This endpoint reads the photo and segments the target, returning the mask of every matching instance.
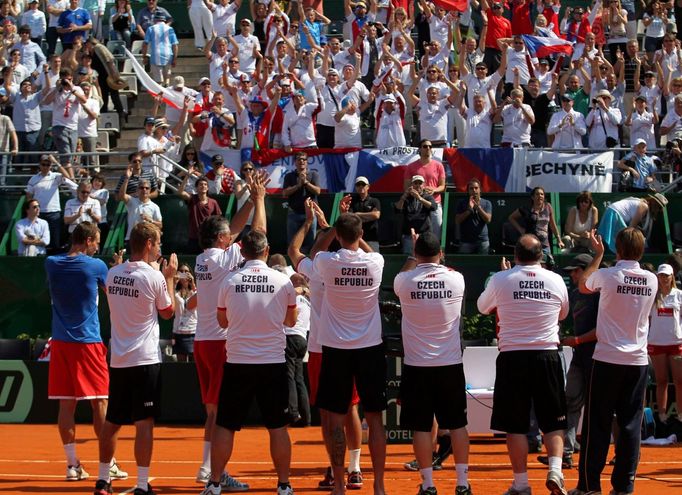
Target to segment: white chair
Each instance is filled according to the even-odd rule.
[[[98,133],[96,145],[96,152],[110,152],[109,132],[103,131],[99,131]]]
[[[120,124],[119,115],[114,112],[107,112],[105,113],[101,113],[99,117],[98,131],[102,131],[120,133]]]
[[[143,40],[134,40],[132,44],[131,50],[129,51],[136,56],[141,55],[141,52],[143,44]]]
[[[132,63],[130,59],[125,59],[123,65],[122,72],[121,70],[121,75],[133,75],[135,74]]]
[[[138,95],[138,89],[137,78],[135,75],[127,74],[121,74],[121,78],[127,82],[127,87],[119,91],[120,95],[125,95],[130,94],[136,96]]]

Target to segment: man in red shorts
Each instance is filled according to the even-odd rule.
[[[224,364],[226,360],[226,342],[227,330],[220,327],[216,318],[217,296],[223,281],[243,260],[239,246],[233,242],[246,223],[255,204],[252,229],[266,230],[264,199],[265,191],[262,177],[257,174],[249,184],[250,198],[235,216],[231,225],[226,218],[218,216],[210,216],[201,224],[199,234],[201,247],[205,250],[196,258],[195,271],[197,291],[197,326],[194,344],[194,356],[201,389],[202,401],[205,405],[207,415],[204,431],[204,443],[202,464],[196,478],[197,483],[206,484],[210,478],[210,463],[211,441],[216,415]],[[226,491],[247,491],[249,486],[236,480],[225,473],[221,479],[222,489]]]
[[[319,206],[311,200],[307,200],[305,205],[306,209],[306,218],[304,224],[293,237],[288,250],[289,257],[296,270],[307,278],[310,286],[311,312],[310,329],[308,337],[308,367],[310,405],[314,406],[316,401],[322,357],[322,348],[316,339],[317,330],[320,324],[320,317],[322,302],[324,294],[324,286],[318,278],[313,276],[312,267],[312,260],[299,251],[312,224],[314,215],[321,231],[329,228],[324,213]],[[349,464],[347,470],[346,489],[360,489],[363,485],[363,479],[359,461],[361,452],[362,430],[358,409],[360,399],[354,385],[351,402],[351,406],[346,416],[345,425],[346,442],[349,453]],[[334,477],[331,467],[328,467],[324,479],[318,483],[318,489],[329,490],[334,489]],[[322,436],[326,444],[329,437],[327,428],[326,411],[321,409]],[[350,204],[346,199],[341,206],[341,211],[346,212]]]
[[[109,376],[106,360],[107,350],[101,339],[98,315],[98,287],[103,287],[107,276],[107,267],[103,261],[90,257],[99,250],[100,233],[96,224],[85,221],[76,227],[72,234],[72,246],[67,254],[48,257],[45,264],[52,303],[52,338],[48,388],[48,398],[59,400],[58,426],[67,460],[66,479],[72,481],[87,479],[89,475],[82,466],[76,454],[76,429],[74,416],[77,400],[90,400],[93,413],[93,426],[97,437],[104,422],[107,407]],[[109,473],[112,478],[125,479],[128,475],[112,460]]]

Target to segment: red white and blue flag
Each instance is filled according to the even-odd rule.
[[[551,37],[526,35],[522,35],[525,44],[530,56],[534,58],[540,58],[547,57],[554,54],[565,55],[572,55],[573,51],[573,43],[563,39]]]

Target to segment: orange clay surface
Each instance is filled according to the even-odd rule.
[[[89,425],[77,425],[77,452],[85,469],[92,475],[88,481],[65,482],[65,460],[56,425],[0,425],[0,495],[20,493],[71,494],[91,494],[97,474],[97,442]],[[198,427],[156,426],[152,466],[150,470],[151,483],[158,495],[198,494],[203,487],[195,481],[201,455],[203,430]],[[250,494],[276,494],[276,480],[269,457],[267,432],[263,429],[249,428],[237,433],[233,457],[229,465],[230,474],[251,485]],[[487,436],[472,436],[469,477],[475,495],[502,494],[511,483],[512,473],[506,453],[504,440]],[[682,448],[679,444],[666,447],[643,446],[635,489],[637,495],[682,494]],[[297,494],[317,492],[317,485],[328,463],[317,426],[303,429],[291,429],[292,449],[291,482]],[[420,474],[404,470],[403,463],[413,458],[411,445],[388,445],[386,480],[387,495],[416,494]],[[135,486],[135,466],[133,454],[134,427],[126,426],[121,429],[116,457],[122,469],[130,473],[129,479],[114,482],[114,494],[132,493]],[[535,495],[547,493],[544,484],[547,468],[536,461],[536,453],[528,457],[530,482]],[[434,480],[440,494],[454,494],[455,476],[453,461],[449,457],[445,470],[434,472]],[[372,494],[372,473],[368,447],[363,445],[361,463],[365,478],[364,489],[348,493]],[[565,471],[566,484],[568,489],[576,487],[578,473],[576,469]],[[610,489],[609,477],[612,468],[607,466],[602,476],[602,488],[606,495]]]

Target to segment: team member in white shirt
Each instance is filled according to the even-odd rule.
[[[209,482],[211,444],[218,404],[219,393],[223,375],[223,364],[226,358],[226,343],[227,332],[219,326],[215,316],[218,293],[223,281],[243,260],[238,245],[232,242],[241,232],[255,206],[252,224],[253,229],[265,230],[264,187],[260,176],[255,175],[248,185],[250,200],[245,203],[233,219],[232,224],[225,218],[220,216],[210,216],[201,224],[199,233],[200,243],[204,251],[197,257],[194,271],[197,289],[197,325],[194,343],[194,354],[201,393],[207,416],[204,427],[204,440],[202,462],[195,481],[202,483]],[[226,473],[221,477],[221,483],[226,489],[249,488],[246,484],[239,482]]]
[[[682,307],[682,291],[677,288],[673,267],[668,264],[662,264],[657,269],[658,287],[656,299],[650,315],[650,324],[648,336],[648,352],[653,366],[656,379],[656,401],[660,423],[665,424],[671,419],[679,422],[682,417],[682,413],[679,409],[676,417],[668,418],[668,379],[671,370],[677,398],[682,396],[682,359],[678,356],[682,356],[682,327],[680,317],[680,311]]]
[[[325,288],[319,277],[315,277],[312,260],[304,255],[300,250],[306,236],[313,224],[313,218],[317,218],[318,228],[325,230],[329,228],[326,218],[318,204],[309,199],[306,202],[306,220],[289,244],[288,255],[297,272],[306,277],[310,287],[310,300],[311,304],[310,327],[308,338],[308,364],[307,368],[310,387],[309,392],[309,404],[315,407],[316,403],[322,357],[322,347],[318,342],[317,336],[321,323],[321,315]],[[363,485],[363,480],[360,464],[362,429],[358,411],[358,407],[360,400],[354,384],[350,407],[348,411],[345,426],[346,441],[349,454],[349,462],[347,470],[346,487],[350,489],[360,489]],[[334,488],[334,479],[331,467],[328,467],[324,479],[317,484],[319,489],[330,490]],[[320,409],[322,437],[326,445],[330,439],[327,419],[327,411]],[[342,213],[347,212],[350,206],[350,197],[341,201],[339,208]]]
[[[220,476],[232,453],[235,433],[241,429],[252,403],[256,399],[270,437],[271,454],[278,480],[277,495],[294,495],[289,480],[291,456],[291,444],[287,429],[289,418],[287,413],[288,387],[285,357],[286,337],[282,326],[294,326],[297,318],[295,289],[287,276],[268,267],[266,263],[269,253],[268,241],[263,230],[252,230],[241,240],[241,253],[246,261],[243,267],[224,280],[218,294],[217,319],[222,328],[230,327],[227,336],[228,355],[224,367],[217,417],[212,439],[212,457],[211,478],[202,495],[221,494]]]
[[[544,433],[544,441],[550,461],[546,484],[552,495],[566,494],[562,473],[563,433],[567,426],[563,370],[558,350],[559,340],[559,322],[567,316],[569,309],[567,288],[561,276],[541,267],[542,245],[532,233],[521,236],[515,247],[515,268],[503,258],[503,270],[493,275],[477,303],[479,312],[489,314],[496,310],[500,328],[498,336],[500,353],[497,359],[491,425],[492,429],[507,432],[507,448],[513,469],[514,479],[512,486],[506,493],[510,495],[530,495],[527,468],[528,443],[526,437],[530,425],[530,410],[533,403],[540,428]]]
[[[634,493],[634,481],[639,460],[643,406],[648,370],[647,345],[648,319],[656,297],[657,289],[656,275],[640,267],[639,261],[644,253],[645,236],[636,228],[629,227],[617,233],[616,242],[616,266],[598,270],[604,254],[604,244],[595,231],[591,231],[591,248],[595,254],[592,262],[585,270],[581,278],[579,288],[582,293],[600,292],[599,308],[596,327],[597,342],[593,355],[593,365],[585,406],[579,472],[578,489],[587,492],[601,490],[600,477],[606,462],[614,412],[620,432],[615,447],[616,465],[611,476],[612,493],[625,494]]]
[[[496,114],[494,120],[495,123],[502,122],[503,126],[502,146],[530,146],[531,138],[531,127],[535,121],[535,116],[532,108],[528,105],[523,103],[523,91],[519,89],[513,89],[503,105],[499,106],[496,110]]]
[[[428,494],[428,489],[434,486],[432,475],[432,437],[431,432],[434,414],[440,428],[450,430],[457,475],[456,495],[472,495],[468,480],[468,463],[469,445],[466,409],[466,387],[460,342],[460,319],[465,287],[464,278],[460,273],[439,264],[443,256],[439,239],[429,231],[419,236],[414,245],[414,256],[409,257],[394,281],[394,291],[400,300],[402,312],[401,328],[405,353],[401,384],[401,426],[414,430],[413,447],[423,480],[419,493]]]
[[[548,135],[554,136],[554,140],[552,144],[552,149],[573,149],[582,147],[582,137],[586,134],[587,130],[583,115],[573,109],[573,97],[565,93],[561,97],[562,109],[552,115],[547,132]]]
[[[374,493],[384,494],[384,474],[386,443],[382,414],[386,407],[386,364],[381,335],[381,320],[378,304],[378,295],[385,260],[380,254],[359,249],[362,238],[362,221],[356,214],[342,213],[333,228],[319,236],[311,252],[315,277],[319,277],[326,287],[317,342],[323,346],[317,406],[327,411],[330,436],[330,459],[334,473],[334,494],[344,493],[344,457],[346,442],[343,432],[344,419],[350,405],[354,381],[360,395],[369,429],[369,442],[374,472]],[[338,252],[325,252],[335,237],[342,246]]]
[[[398,146],[405,146],[406,144],[401,113],[397,106],[397,100],[393,94],[388,94],[381,99],[382,108],[378,117],[378,125],[376,131],[376,140],[375,138],[376,147],[380,149]]]
[[[175,254],[171,254],[168,261],[163,261],[160,268],[156,260],[160,257],[161,231],[156,225],[147,222],[136,225],[131,234],[131,259],[109,270],[106,282],[106,290],[111,320],[111,352],[109,402],[105,422],[99,431],[99,474],[94,493],[111,493],[110,466],[121,425],[133,422],[136,430],[135,447],[135,456],[137,467],[137,486],[136,493],[150,495],[154,493],[148,482],[152,453],[154,420],[160,412],[160,390],[159,383],[161,358],[158,317],[169,320],[174,314],[174,278],[177,271],[178,262]]]

